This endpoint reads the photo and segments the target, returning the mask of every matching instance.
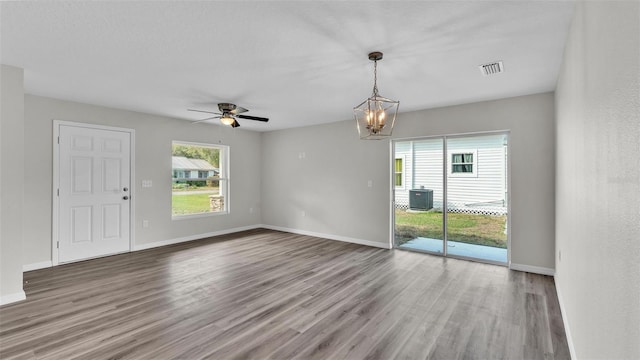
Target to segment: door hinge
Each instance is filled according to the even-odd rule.
[[[59,196],[60,190],[59,192],[59,187],[57,190],[57,196]]]
[[[58,135],[57,139],[57,143],[60,144],[60,138]]]
[[[59,240],[57,243],[57,247],[59,250]]]

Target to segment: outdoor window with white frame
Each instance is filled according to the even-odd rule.
[[[229,147],[224,145],[172,141],[172,218],[178,218],[228,213],[228,187],[229,183],[228,172]]]
[[[449,176],[468,176],[477,177],[477,150],[453,150],[449,152]]]

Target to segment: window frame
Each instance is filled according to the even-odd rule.
[[[395,155],[393,166],[393,184],[394,188],[398,190],[402,190],[406,189],[406,155],[402,154],[404,155]],[[402,182],[401,186],[397,186],[396,183],[396,176],[399,172],[396,172],[396,161],[401,159],[402,163],[402,168],[400,174],[401,174]]]
[[[230,146],[221,144],[206,143],[176,140],[171,140],[171,157],[173,157],[173,146],[176,145],[190,146],[211,148],[215,148],[220,151],[219,156],[218,173],[216,179],[219,183],[219,187],[218,194],[222,195],[224,202],[224,209],[219,211],[211,212],[212,211],[187,214],[173,214],[173,200],[171,200],[171,216],[172,220],[186,220],[196,218],[226,215],[230,213],[230,158]],[[173,173],[175,171],[172,166],[171,177],[172,175],[171,183],[173,186]],[[194,181],[207,180],[205,179],[193,178]],[[173,188],[171,188],[171,194],[173,197]]]
[[[478,177],[478,162],[477,149],[456,149],[454,150],[448,150],[448,175],[451,177]],[[472,154],[474,160],[470,163],[454,163],[453,160],[454,155],[459,155],[461,154]],[[454,165],[472,165],[472,172],[453,172]]]

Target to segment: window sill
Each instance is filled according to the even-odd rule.
[[[476,178],[478,177],[477,173],[449,173],[449,177],[454,178]]]
[[[181,215],[172,215],[172,220],[186,220],[198,218],[211,217],[230,214],[229,213],[229,211],[219,211],[219,212],[197,213],[193,214]]]

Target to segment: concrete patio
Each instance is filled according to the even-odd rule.
[[[449,255],[460,256],[470,258],[475,258],[494,262],[507,263],[508,259],[507,253],[507,249],[481,245],[458,242],[449,240],[447,243],[447,252]],[[399,246],[397,248],[424,251],[442,254],[443,250],[443,241],[444,240],[418,237]]]

